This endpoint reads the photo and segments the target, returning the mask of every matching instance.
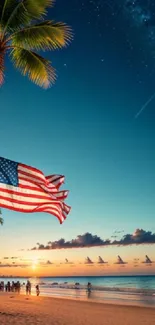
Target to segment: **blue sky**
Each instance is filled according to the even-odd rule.
[[[7,60],[6,65],[7,69],[5,84],[0,90],[1,106],[1,125],[0,129],[1,147],[1,156],[39,168],[47,175],[52,173],[65,174],[66,178],[65,188],[70,190],[68,202],[72,207],[71,214],[61,227],[55,217],[41,213],[28,215],[2,210],[5,221],[4,227],[0,231],[1,249],[9,253],[11,239],[13,251],[34,246],[38,241],[43,243],[63,237],[69,240],[80,234],[87,232],[99,235],[103,238],[108,238],[117,230],[124,230],[125,234],[134,232],[136,228],[141,228],[155,232],[154,220],[155,206],[154,194],[155,190],[155,154],[154,150],[155,142],[155,101],[152,101],[137,119],[134,118],[136,114],[154,92],[154,75],[150,73],[154,68],[152,45],[146,42],[146,35],[143,39],[143,26],[135,26],[131,12],[127,12],[130,24],[125,22],[126,14],[122,12],[117,17],[117,11],[105,5],[100,7],[100,21],[94,10],[90,16],[91,7],[89,1],[84,1],[85,5],[83,10],[80,2],[64,6],[61,0],[57,0],[56,8],[49,12],[49,17],[63,20],[72,25],[75,35],[74,40],[70,47],[64,50],[46,54],[51,59],[58,72],[58,79],[54,87],[46,91],[42,90],[31,83],[14,70]],[[85,251],[81,250],[77,252],[81,258],[89,254],[89,248]],[[111,248],[108,253],[115,258],[118,248]],[[136,247],[137,253],[143,256],[143,247]],[[153,248],[148,245],[146,254],[150,252],[153,259]],[[129,255],[134,253],[135,246],[127,249]],[[128,48],[127,36],[133,47]],[[95,255],[101,249],[95,247]],[[121,248],[125,257],[125,248]],[[72,251],[71,257],[77,253]]]

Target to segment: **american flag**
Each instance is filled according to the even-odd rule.
[[[64,176],[60,175],[54,175],[46,176],[39,170],[33,167],[23,164],[19,163],[0,157],[0,207],[9,209],[21,212],[29,213],[34,212],[46,212],[51,214],[57,217],[61,223],[65,220],[67,216],[70,211],[71,207],[67,205],[64,201],[68,195],[68,191],[63,190],[59,191],[60,187],[64,182]]]

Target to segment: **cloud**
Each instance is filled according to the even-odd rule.
[[[36,250],[36,249],[40,250],[53,249],[60,249],[79,248],[96,246],[102,246],[110,244],[110,240],[107,240],[105,241],[98,236],[97,235],[93,235],[90,233],[86,233],[82,235],[78,235],[75,239],[73,239],[70,241],[66,241],[63,238],[57,241],[52,242],[48,242],[48,244],[46,245],[41,244],[37,243],[37,247],[32,248],[32,250]]]
[[[32,258],[21,258],[20,261],[29,262],[33,263],[34,261],[34,259]],[[46,261],[42,258],[38,258],[36,259],[38,262],[42,261]]]
[[[11,263],[13,264],[7,263],[6,264],[0,263],[0,268],[26,268],[30,266],[31,265],[21,264],[15,264],[15,262]]]
[[[46,265],[52,265],[53,264],[49,259],[46,263]]]
[[[11,259],[17,259],[21,257],[19,257],[11,257]]]
[[[69,261],[66,257],[64,262],[60,262],[59,265],[67,265],[65,264],[69,265],[73,265],[74,263],[70,261]],[[58,266],[58,265],[57,264],[57,266]]]
[[[65,264],[71,265],[74,264],[74,263],[70,261],[66,258],[65,260]]]
[[[6,257],[2,258],[5,260],[12,259],[18,259],[20,257],[16,257],[12,256],[14,257]]]
[[[150,231],[146,231],[142,229],[136,229],[136,231],[131,235],[132,234],[128,234],[124,235],[122,239],[118,241],[113,241],[115,242],[111,243],[112,245],[125,246],[134,245],[151,244],[155,244],[155,233],[153,233]]]
[[[94,263],[88,256],[85,260],[85,264],[88,265],[93,265]]]
[[[121,239],[117,240],[116,239],[112,241],[113,240],[107,239],[105,240],[96,235],[94,235],[90,233],[86,233],[82,235],[78,235],[76,238],[69,241],[66,241],[63,237],[59,240],[55,241],[50,241],[45,245],[38,243],[37,242],[37,246],[32,248],[31,250],[49,250],[62,249],[83,248],[95,247],[100,246],[100,247],[113,246],[125,246],[136,245],[151,244],[155,244],[155,234],[150,231],[146,231],[142,229],[136,229],[134,233],[132,234],[125,234]],[[119,232],[120,233],[124,231]]]
[[[108,264],[108,262],[105,262],[100,255],[98,258],[98,262],[97,263],[101,265]]]
[[[41,262],[39,262],[39,265],[43,267],[47,267],[54,264],[54,263],[49,260]]]
[[[118,254],[117,262],[113,263],[118,265],[122,265],[129,264],[127,262],[123,261],[123,260]]]
[[[150,266],[154,263],[148,256],[147,254],[145,257],[145,261],[142,262],[142,263],[147,265]]]

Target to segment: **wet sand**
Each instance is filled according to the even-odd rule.
[[[14,324],[23,325],[87,325],[134,325],[138,324],[143,325],[155,325],[155,308],[151,308],[114,305],[101,303],[78,301],[63,299],[39,297],[34,296],[28,297],[24,295],[19,296],[11,293],[0,293],[0,325],[16,325]]]

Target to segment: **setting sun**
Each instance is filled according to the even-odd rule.
[[[36,258],[35,257],[32,261],[32,270],[36,270],[38,263],[38,259]]]

